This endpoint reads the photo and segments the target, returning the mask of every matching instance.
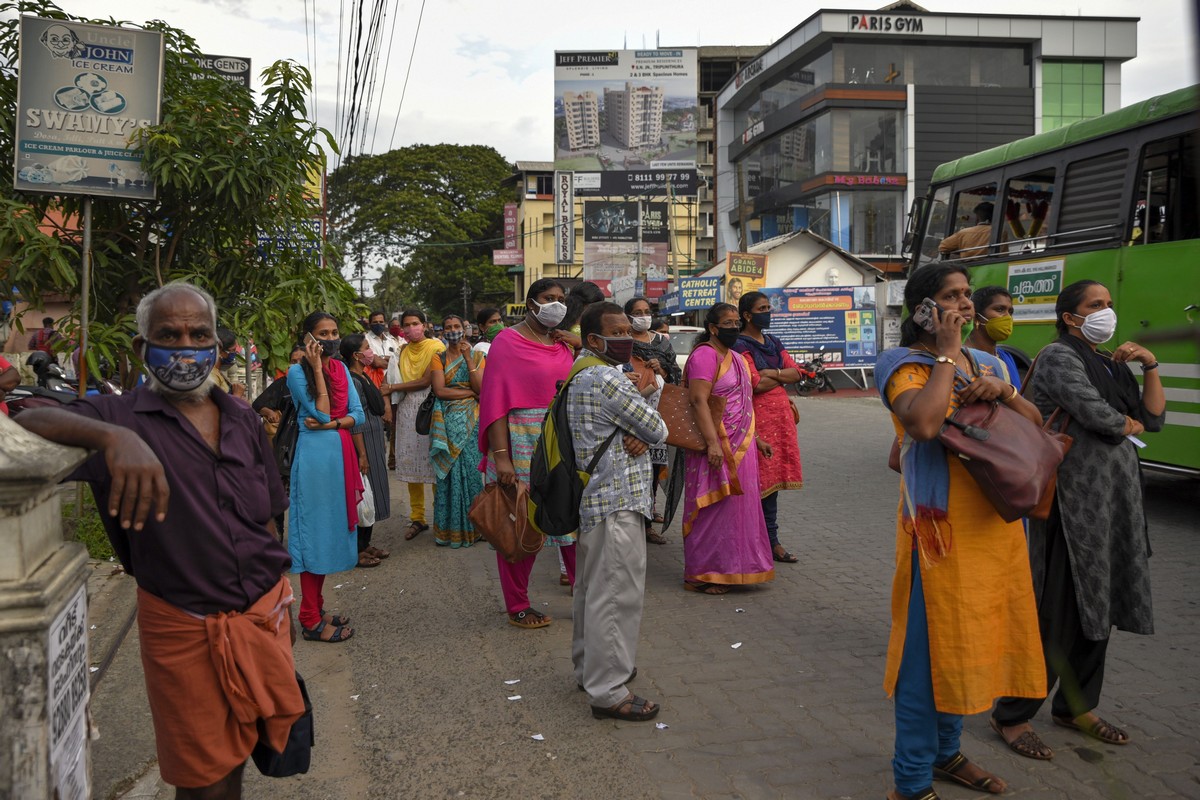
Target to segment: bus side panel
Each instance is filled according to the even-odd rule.
[[[1140,452],[1143,460],[1200,470],[1200,349],[1197,338],[1200,333],[1200,312],[1191,312],[1195,323],[1190,323],[1185,308],[1191,304],[1200,305],[1200,239],[1121,248],[1122,273],[1118,287],[1113,293],[1119,331],[1109,347],[1131,340],[1143,344],[1154,353],[1160,364],[1159,371],[1167,397],[1167,424],[1162,432],[1142,437],[1148,446]],[[1134,366],[1133,371],[1140,377],[1140,370]]]

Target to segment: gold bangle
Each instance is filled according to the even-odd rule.
[[[490,452],[494,455],[502,452],[506,453],[510,451],[507,449],[497,449]]]
[[[1014,386],[1012,386],[1012,393],[1008,397],[1003,400],[1006,404],[1010,402],[1016,398],[1019,393],[1018,389]]]

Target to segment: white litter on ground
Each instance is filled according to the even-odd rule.
[[[350,695],[350,699],[354,700],[358,700],[361,695],[360,694]]]
[[[503,681],[507,685],[514,685],[520,682],[520,679],[511,679],[513,680],[509,680]]]
[[[507,696],[509,701],[514,701],[521,700],[523,696],[519,695],[515,695],[511,696]]]
[[[739,642],[738,642],[731,645],[732,650],[733,649],[737,649],[741,647],[743,643]]]
[[[536,741],[544,741],[545,737],[541,734],[540,733],[538,734],[532,735],[531,738]]]
[[[656,723],[656,728],[660,730],[665,730],[669,728],[668,724],[660,722]]]

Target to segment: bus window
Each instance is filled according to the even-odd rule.
[[[1151,143],[1144,147],[1139,181],[1135,194],[1136,199],[1132,216],[1129,243],[1135,245],[1200,238],[1194,204],[1194,190],[1197,173],[1196,132],[1184,135]]]
[[[927,215],[927,223],[921,245],[921,263],[937,260],[938,255],[938,246],[946,235],[947,220],[949,215],[950,186],[943,186],[936,190]]]
[[[1012,252],[1041,251],[1045,246],[1048,233],[1044,229],[1051,207],[1056,172],[1052,167],[1007,181],[1005,201],[1005,221],[1001,228],[1000,242],[1011,244],[1000,249]]]
[[[994,182],[960,191],[955,198],[954,232],[938,244],[938,250],[944,259],[951,260],[986,256],[989,251],[997,187]]]
[[[1104,246],[1120,241],[1123,214],[1121,207],[1129,166],[1129,150],[1123,149],[1071,162],[1065,171],[1055,231],[1051,237],[1052,245],[1056,247]]]

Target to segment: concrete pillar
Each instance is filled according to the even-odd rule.
[[[6,416],[0,414],[0,796],[32,800],[83,800],[91,796],[87,706],[89,695],[87,600],[86,596],[87,552],[81,543],[63,541],[58,482],[88,456],[85,450],[55,445],[24,430]]]

